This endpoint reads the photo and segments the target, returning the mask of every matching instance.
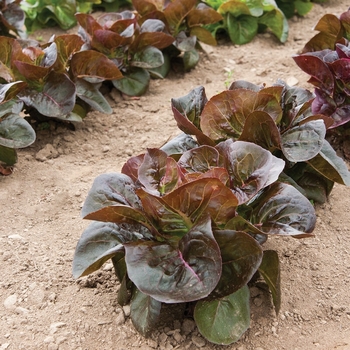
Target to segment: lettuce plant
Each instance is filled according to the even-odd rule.
[[[15,36],[25,37],[24,24],[25,19],[25,15],[24,11],[20,8],[20,4],[21,0],[0,0],[0,35],[3,36],[17,37]]]
[[[350,175],[344,162],[338,157],[325,139],[326,129],[333,121],[327,116],[313,114],[311,110],[313,95],[307,90],[288,86],[282,82],[270,87],[260,86],[244,81],[236,81],[227,89],[208,100],[203,87],[198,87],[185,96],[171,100],[175,119],[183,133],[160,148],[148,149],[146,153],[132,157],[124,164],[120,173],[102,174],[95,179],[82,209],[82,217],[93,221],[83,233],[77,244],[73,261],[73,276],[77,278],[91,274],[111,258],[120,284],[117,301],[122,305],[131,302],[131,318],[137,330],[147,336],[157,324],[163,303],[187,303],[201,334],[213,343],[228,344],[237,341],[249,326],[249,289],[247,285],[254,275],[259,274],[270,288],[275,309],[278,314],[281,298],[278,253],[269,250],[263,251],[261,245],[272,235],[302,238],[312,235],[316,219],[313,205],[303,194],[314,200],[324,201],[336,181],[350,186]]]
[[[85,40],[84,48],[94,50],[108,57],[123,74],[123,78],[119,80],[111,79],[116,88],[126,94],[135,96],[142,95],[146,90],[149,84],[150,78],[150,70],[161,67],[166,64],[161,49],[165,48],[172,44],[174,39],[167,31],[163,22],[157,19],[151,19],[144,21],[140,27],[137,22],[137,17],[133,12],[127,11],[119,13],[104,14],[96,20],[90,15],[84,14],[77,14],[76,16],[80,25],[79,34]]]
[[[0,72],[0,82],[6,86],[14,82],[23,83],[16,85],[18,89],[16,94],[11,94],[11,98],[16,101],[24,102],[26,112],[33,117],[40,118],[40,116],[56,118],[71,121],[80,121],[85,116],[87,108],[80,100],[89,106],[103,112],[111,112],[111,108],[98,89],[103,80],[121,78],[122,74],[114,64],[103,55],[97,52],[90,50],[79,52],[83,43],[82,39],[77,35],[64,35],[56,38],[42,48],[36,41],[20,41],[6,37],[0,37],[0,60],[2,64]],[[88,63],[92,61],[94,64]]]
[[[17,154],[16,149],[26,147],[32,144],[35,140],[35,132],[29,123],[22,117],[19,114],[23,106],[23,102],[13,100],[13,96],[17,94],[23,88],[24,82],[13,82],[15,83],[4,84],[0,84],[0,94],[1,98],[0,105],[0,174],[8,175],[12,172],[11,168],[17,161]]]
[[[223,17],[223,22],[210,26],[211,31],[216,35],[219,31],[223,31],[227,32],[232,42],[236,44],[241,45],[249,42],[255,37],[257,33],[269,29],[283,44],[287,39],[289,30],[287,20],[283,13],[274,0],[265,1],[261,0],[252,1],[246,0],[205,0],[206,3],[218,11]]]
[[[63,29],[66,30],[76,25],[77,21],[75,15],[77,12],[88,13],[92,11],[95,6],[104,8],[105,10],[112,11],[110,10],[117,11],[121,5],[130,4],[127,0],[124,1],[120,0],[86,0],[88,1],[80,0],[54,0],[56,1],[48,0],[22,0],[20,4],[21,8],[24,10],[26,15],[25,22],[27,29],[32,32],[38,29],[57,25]]]
[[[312,0],[276,0],[277,5],[288,19],[294,16],[294,15],[305,16],[312,9],[313,5],[311,1]]]
[[[106,260],[112,259],[116,274],[121,284],[118,300],[122,305],[131,301],[131,318],[137,330],[147,336],[159,319],[162,303],[191,303],[194,307],[194,318],[200,331],[209,341],[219,344],[229,344],[238,340],[249,326],[249,290],[247,284],[258,270],[273,292],[273,300],[277,313],[280,306],[280,288],[278,255],[273,251],[262,252],[261,244],[271,235],[302,237],[310,236],[315,224],[315,212],[309,201],[291,185],[276,181],[284,167],[284,161],[274,156],[267,150],[251,142],[227,140],[212,146],[196,146],[184,136],[160,149],[148,149],[146,153],[129,159],[123,167],[121,173],[103,174],[96,178],[84,204],[82,214],[84,218],[94,220],[83,233],[76,247],[73,264],[73,274],[76,279],[99,269]],[[181,157],[177,152],[183,150]]]
[[[199,62],[199,55],[197,49],[201,42],[211,45],[216,45],[216,40],[210,32],[205,26],[218,22],[223,19],[220,14],[210,7],[200,2],[197,6],[198,1],[194,0],[175,0],[170,2],[163,0],[159,1],[153,0],[132,0],[133,6],[141,17],[140,20],[141,23],[149,19],[159,19],[164,23],[170,34],[174,37],[173,44],[167,51],[166,54],[175,60],[181,61],[185,71],[192,69]]]
[[[191,93],[179,99],[172,99],[174,115],[180,129],[190,135],[194,135],[201,145],[214,145],[228,139],[251,142],[259,145],[285,161],[285,166],[279,180],[292,184],[310,199],[319,202],[325,201],[335,182],[350,186],[350,174],[346,165],[325,139],[326,131],[333,123],[332,118],[311,112],[314,96],[307,90],[296,87],[289,87],[281,81],[270,87],[259,86],[243,81],[233,82],[230,89],[213,96],[208,102],[203,88],[194,89]]]
[[[35,133],[30,125],[23,117],[22,110],[26,116],[40,121],[47,118],[54,118],[66,121],[82,121],[90,107],[105,113],[111,113],[112,109],[99,90],[102,81],[121,78],[122,74],[114,63],[101,53],[91,50],[79,51],[84,43],[78,35],[63,35],[57,37],[51,42],[41,47],[38,42],[31,40],[19,40],[7,37],[0,37],[0,92],[0,161],[11,167],[17,160],[16,149],[29,146],[35,139]]]
[[[349,78],[350,46],[349,42],[350,36],[350,11],[346,11],[338,19],[335,15],[328,14],[322,17],[314,29],[321,31],[305,45],[302,55],[293,57],[297,65],[305,72],[311,76],[309,82],[315,86],[315,99],[312,104],[312,109],[314,113],[321,113],[330,117],[333,119],[333,124],[328,128],[335,128],[347,124],[350,120],[350,91]]]

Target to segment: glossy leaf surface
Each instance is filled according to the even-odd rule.
[[[128,274],[130,278],[140,291],[159,301],[169,303],[187,302],[197,300],[206,297],[215,287],[221,275],[221,260],[220,251],[211,230],[211,223],[209,219],[205,219],[193,227],[179,242],[178,247],[174,247],[168,244],[159,242],[138,242],[125,244],[126,257],[126,261],[128,268]]]
[[[319,154],[314,158],[309,160],[308,163],[310,165],[317,171],[330,180],[350,187],[350,173],[346,164],[343,159],[338,156],[330,144],[326,141],[324,141],[322,148]]]
[[[265,250],[263,256],[261,264],[259,268],[259,272],[262,276],[269,287],[272,295],[274,307],[277,315],[278,314],[281,306],[281,292],[280,269],[280,265],[278,255],[276,251],[270,250]]]
[[[194,313],[195,322],[201,334],[212,343],[224,345],[228,345],[239,340],[243,333],[249,328],[250,322],[250,308],[249,304],[250,298],[249,288],[245,285],[243,288],[228,296],[216,300],[208,301],[204,300],[197,302]]]
[[[228,230],[221,230],[219,231],[214,231],[215,238],[219,245],[222,258],[222,274],[219,283],[209,297],[211,299],[221,298],[230,295],[246,285],[250,280],[259,267],[262,260],[263,253],[259,243],[247,233],[238,231]]]
[[[219,151],[225,158],[225,166],[230,174],[231,182],[230,187],[239,200],[240,204],[247,202],[263,188],[269,185],[277,180],[285,165],[284,161],[272,155],[270,152],[255,144],[242,141],[232,141],[231,139],[220,143],[217,147]]]
[[[151,331],[157,323],[159,319],[161,307],[161,302],[158,301],[149,296],[144,294],[137,289],[135,289],[131,302],[130,309],[130,313],[133,324],[138,332],[147,337]]]
[[[105,207],[119,204],[136,208],[141,208],[141,203],[135,192],[135,187],[134,183],[127,175],[115,173],[101,174],[95,179],[82,208],[82,216],[84,217]]]
[[[125,224],[123,225],[117,225],[112,223],[96,222],[92,222],[84,231],[77,244],[74,256],[73,265],[73,277],[76,278],[89,274],[97,270],[108,260],[118,253],[123,251],[122,243],[142,237],[142,233],[137,235],[137,227]]]
[[[193,222],[197,221],[203,214],[209,214],[215,224],[220,225],[225,223],[229,219],[236,215],[236,208],[238,204],[238,200],[231,190],[227,187],[217,178],[202,178],[185,184],[161,198],[171,207],[187,215],[191,220]]]
[[[316,219],[315,211],[311,203],[296,189],[293,186],[282,183],[275,182],[249,205],[252,209],[252,214],[250,220],[262,233],[277,235],[288,235],[302,237],[308,237],[315,227]]]
[[[36,137],[35,132],[30,124],[23,118],[19,116],[14,114],[9,115],[0,119],[0,145],[10,148],[22,148],[26,147],[30,145],[35,141]]]

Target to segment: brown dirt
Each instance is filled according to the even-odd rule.
[[[179,133],[170,109],[170,98],[183,96],[198,85],[205,85],[208,98],[225,89],[225,82],[241,79],[270,85],[280,78],[290,83],[297,80],[299,85],[313,89],[306,82],[308,78],[294,63],[292,58],[315,33],[312,29],[324,13],[340,14],[348,8],[348,2],[344,0],[331,0],[326,4],[317,6],[304,18],[293,18],[290,22],[290,34],[287,44],[281,45],[269,34],[259,35],[250,44],[240,47],[224,45],[209,49],[202,57],[198,67],[184,76],[172,74],[165,81],[153,81],[146,95],[137,100],[110,99],[114,111],[111,116],[93,112],[74,130],[54,123],[50,124],[50,129],[37,131],[37,140],[33,146],[19,152],[19,161],[12,176],[0,177],[1,216],[0,255],[0,349],[102,349],[191,349],[269,350],[350,349],[350,229],[349,225],[350,189],[337,184],[327,203],[317,208],[318,220],[314,238],[301,240],[280,238],[270,239],[264,248],[277,249],[281,260],[283,301],[280,314],[275,317],[269,294],[257,288],[252,288],[251,311],[251,327],[238,343],[225,347],[210,344],[199,335],[191,320],[173,322],[156,330],[149,339],[138,336],[128,316],[129,308],[119,308],[116,299],[117,286],[110,264],[106,264],[101,271],[77,282],[71,278],[71,264],[76,243],[87,223],[80,218],[80,209],[94,178],[102,173],[118,171],[129,157],[143,152],[146,147],[157,147]],[[232,71],[232,77],[228,78],[228,71]]]

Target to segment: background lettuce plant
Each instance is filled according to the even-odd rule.
[[[10,94],[13,100],[23,102],[26,113],[36,118],[45,117],[51,117],[71,121],[80,121],[86,113],[83,105],[79,104],[79,99],[102,112],[111,112],[111,108],[98,89],[101,82],[107,79],[119,78],[123,77],[116,66],[103,55],[92,50],[80,51],[83,41],[78,35],[63,35],[56,37],[53,41],[42,47],[35,41],[21,41],[6,37],[0,37],[0,45],[1,49],[0,60],[2,64],[0,72],[0,80],[5,86],[14,82],[23,82],[16,94]]]
[[[17,153],[16,149],[20,148],[24,148],[32,144],[35,140],[35,132],[31,126],[20,114],[23,106],[23,102],[13,100],[12,98],[16,93],[22,89],[24,82],[16,82],[9,84],[0,84],[0,94],[1,98],[0,105],[0,174],[7,175],[11,174],[13,165],[17,162]]]
[[[331,118],[321,114],[314,114],[311,107],[314,97],[312,93],[302,88],[288,86],[282,82],[270,87],[259,86],[245,81],[237,81],[232,84],[229,90],[224,91],[214,96],[208,101],[203,88],[197,88],[182,98],[172,100],[173,112],[179,128],[185,133],[195,136],[199,144],[214,145],[228,139],[251,142],[259,145],[285,161],[285,166],[279,180],[292,184],[311,200],[324,203],[335,182],[350,186],[350,175],[346,165],[337,155],[325,138],[327,128],[331,126],[333,122]]]
[[[269,29],[282,43],[287,40],[289,27],[285,16],[274,0],[257,0],[253,1],[243,0],[205,0],[206,3],[218,11],[223,17],[223,21],[220,23],[212,25],[208,28],[214,33],[215,37],[219,31],[223,31],[227,32],[232,42],[236,44],[241,45],[249,42],[255,37],[257,33]]]
[[[90,107],[105,113],[111,113],[112,109],[99,90],[100,85],[104,80],[121,78],[122,74],[114,63],[101,53],[92,50],[80,51],[84,41],[77,35],[63,35],[57,37],[51,42],[41,47],[38,42],[31,40],[27,41],[1,36],[0,41],[0,92],[0,161],[8,165],[13,165],[17,159],[15,149],[29,146],[35,139],[35,134],[32,128],[24,118],[24,116],[41,121],[52,118],[68,121],[82,121]]]
[[[77,21],[75,15],[77,12],[90,13],[95,7],[104,9],[106,11],[117,11],[120,6],[131,4],[126,0],[66,0],[53,1],[51,0],[23,0],[19,3],[21,7],[26,13],[25,22],[28,31],[32,32],[38,29],[57,25],[63,29],[66,30],[76,25]]]
[[[158,19],[162,21],[169,32],[174,38],[172,45],[165,52],[166,57],[170,60],[176,61],[180,61],[185,71],[192,69],[199,62],[199,55],[197,50],[200,46],[200,42],[211,45],[216,45],[216,40],[206,27],[208,25],[219,22],[223,18],[218,12],[203,3],[200,3],[196,0],[175,0],[170,2],[163,0],[159,1],[153,0],[133,0],[132,4],[140,16],[140,24],[149,19]]]
[[[0,35],[3,36],[17,37],[15,36],[25,37],[26,33],[24,27],[25,15],[24,11],[20,8],[20,4],[21,0],[0,0]]]
[[[328,0],[276,0],[277,5],[283,12],[288,19],[294,16],[294,15],[303,16],[310,12],[313,6],[313,2],[318,3],[323,3],[327,1]]]
[[[345,11],[339,18],[331,14],[327,14],[320,19],[315,28],[319,33],[314,36],[305,46],[301,55],[293,57],[297,65],[312,77],[308,81],[315,86],[315,99],[312,104],[312,109],[314,113],[321,113],[330,117],[333,119],[333,123],[329,128],[335,128],[347,124],[350,120],[350,91],[349,78],[350,56],[350,47],[349,43],[350,35],[350,11]]]
[[[138,96],[143,94],[146,90],[149,84],[150,78],[150,70],[162,67],[167,64],[161,50],[171,45],[174,39],[167,31],[163,22],[157,19],[150,19],[145,21],[139,26],[137,20],[137,16],[133,13],[129,11],[124,11],[120,13],[103,14],[96,21],[91,15],[83,14],[76,14],[80,26],[79,33],[85,42],[84,48],[94,50],[108,57],[123,74],[123,78],[119,80],[112,79],[113,85],[119,90],[128,95]]]

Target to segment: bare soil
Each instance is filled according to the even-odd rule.
[[[112,115],[91,112],[82,124],[76,125],[74,130],[66,125],[52,122],[47,130],[37,130],[37,140],[34,145],[19,152],[19,161],[12,176],[0,177],[0,263],[0,349],[60,349],[116,349],[190,349],[269,350],[350,349],[350,188],[336,185],[327,203],[317,207],[318,219],[314,237],[300,240],[276,237],[266,242],[265,249],[277,249],[281,260],[283,301],[280,314],[275,316],[269,293],[254,286],[251,290],[251,326],[239,342],[226,347],[211,344],[201,337],[191,319],[178,319],[162,325],[146,340],[134,330],[127,307],[121,308],[116,301],[118,286],[110,264],[106,264],[101,271],[77,281],[73,280],[71,273],[72,258],[77,241],[88,222],[80,218],[81,207],[94,178],[104,172],[118,172],[129,157],[144,152],[146,147],[158,147],[179,133],[170,108],[170,98],[183,96],[199,84],[205,86],[208,97],[221,92],[229,82],[240,79],[270,85],[279,79],[308,88],[313,89],[307,82],[308,77],[294,63],[292,58],[315,33],[312,29],[322,15],[328,13],[339,15],[349,7],[346,0],[331,0],[323,5],[318,5],[304,18],[290,19],[290,34],[287,43],[282,45],[270,34],[259,35],[249,44],[241,47],[225,44],[207,50],[194,70],[184,75],[172,73],[167,79],[152,81],[148,92],[138,100],[125,100],[113,92],[108,98],[114,110]],[[178,308],[169,308],[163,319],[178,315]],[[45,31],[37,35],[48,35],[51,31]]]

